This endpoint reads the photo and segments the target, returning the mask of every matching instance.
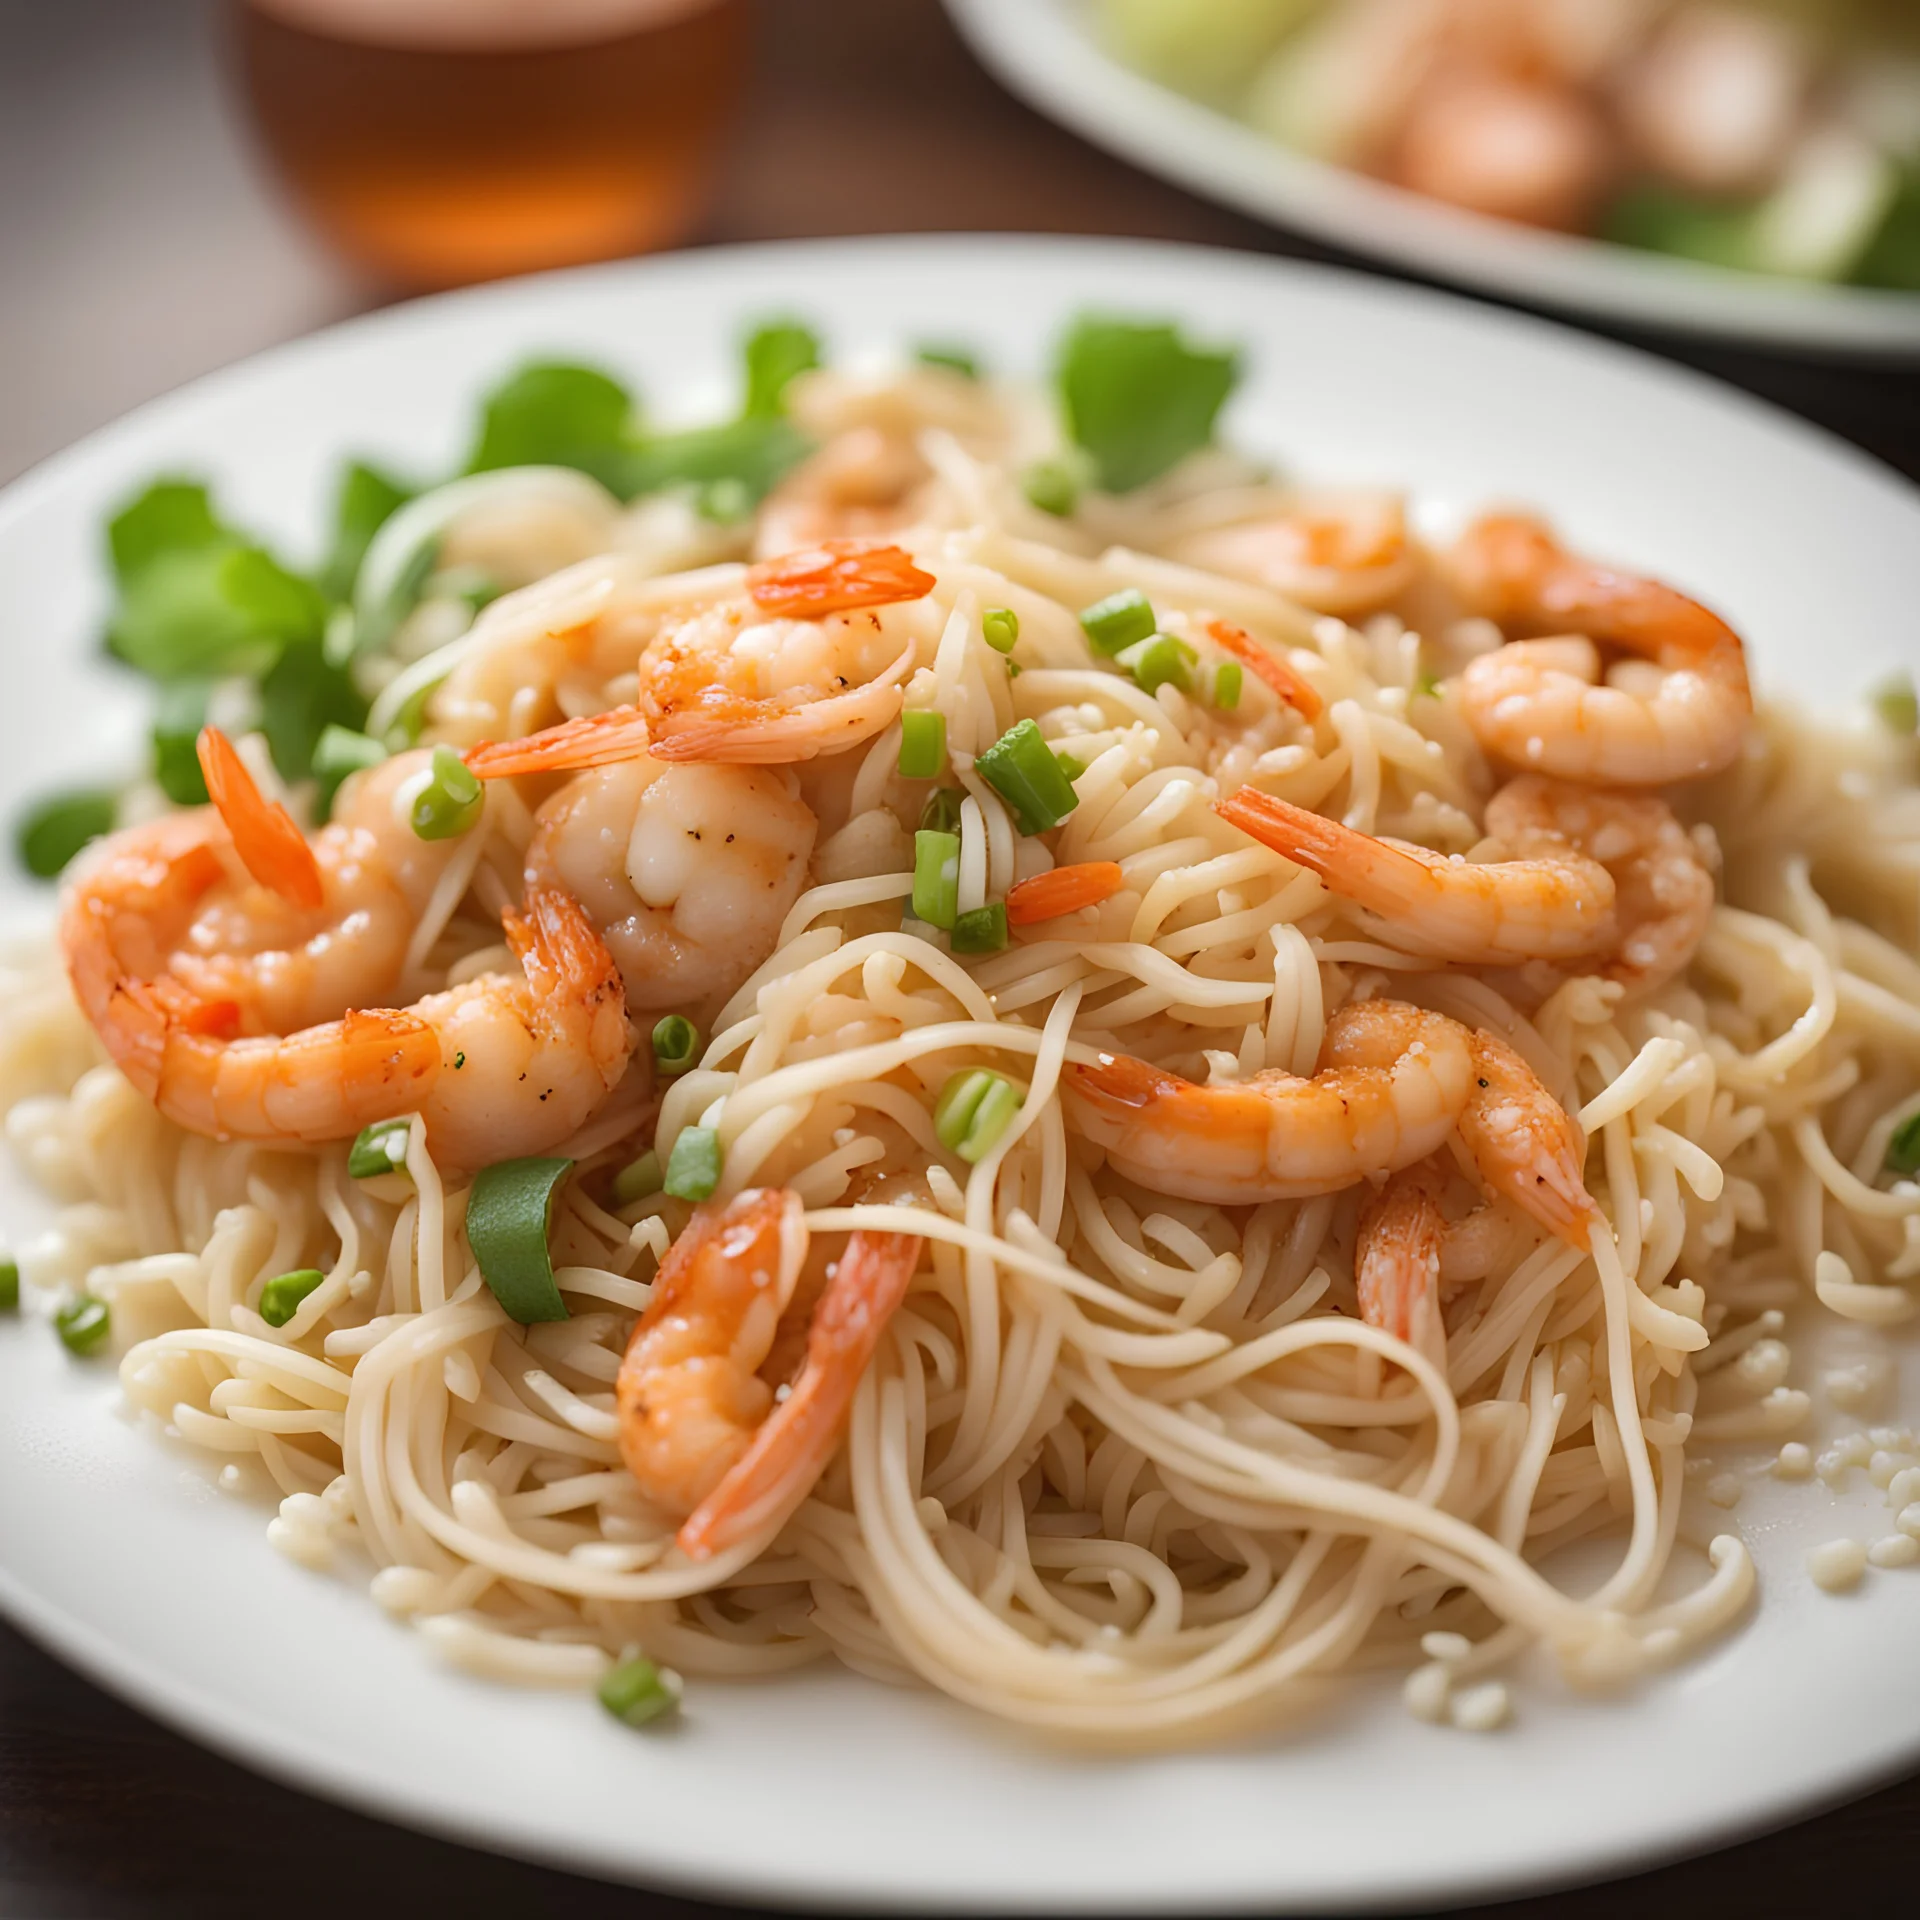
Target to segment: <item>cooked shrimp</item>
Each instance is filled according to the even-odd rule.
[[[1447,557],[1447,572],[1456,591],[1473,610],[1511,628],[1558,637],[1517,640],[1472,660],[1461,679],[1463,709],[1476,737],[1491,755],[1565,779],[1634,787],[1666,784],[1719,771],[1738,754],[1753,712],[1742,642],[1726,623],[1693,600],[1659,583],[1621,573],[1566,552],[1543,524],[1525,516],[1486,517],[1469,529]],[[1615,665],[1603,682],[1597,641],[1641,657]]]
[[[1021,881],[1008,892],[1005,905],[1009,924],[1018,927],[1039,924],[1100,905],[1123,889],[1124,873],[1118,862],[1096,860],[1057,868]]]
[[[621,969],[630,1008],[640,1011],[717,1008],[774,950],[783,921],[805,883],[817,825],[785,769],[712,765],[665,766],[644,757],[579,775],[541,806],[526,858],[529,884],[558,884],[579,899]]]
[[[637,703],[563,723],[521,741],[480,745],[465,756],[480,778],[609,765],[647,751],[656,759],[771,765],[796,763],[855,746],[892,723],[902,703],[902,683],[918,663],[931,659],[944,615],[924,601],[935,581],[898,548],[848,541],[758,565],[747,573],[748,593],[719,601],[655,635],[640,655]]]
[[[1186,535],[1168,547],[1169,556],[1188,564],[1256,582],[1317,611],[1349,616],[1375,610],[1394,600],[1412,580],[1417,558],[1408,538],[1403,504],[1395,494],[1357,491],[1300,496],[1275,513]]]
[[[1638,991],[1654,989],[1687,967],[1710,923],[1715,897],[1714,881],[1696,843],[1663,800],[1648,796],[1610,792],[1524,774],[1497,792],[1487,806],[1484,823],[1489,839],[1519,858],[1562,859],[1568,846],[1605,867],[1615,886],[1614,932],[1604,951],[1604,974]]]
[[[784,1399],[760,1376],[796,1287],[809,1245],[800,1199],[788,1190],[759,1188],[697,1210],[661,1265],[648,1306],[636,1323],[615,1384],[622,1458],[648,1498],[669,1513],[685,1517],[677,1542],[692,1559],[706,1559],[744,1538],[775,1528],[803,1502],[831,1458],[853,1392],[918,1263],[922,1243],[916,1236],[855,1233],[811,1315],[805,1363]]]
[[[756,554],[779,555],[833,538],[887,536],[914,525],[932,471],[909,436],[864,423],[837,434],[783,480],[762,503],[753,538]]]
[[[398,980],[412,923],[449,853],[405,833],[420,855],[389,840],[395,787],[411,769],[391,762],[361,780],[348,809],[309,849],[322,900],[312,909],[237,874],[236,841],[299,871],[276,826],[287,817],[263,799],[240,762],[214,746],[205,755],[223,806],[174,815],[111,837],[69,887],[60,934],[77,997],[109,1052],[134,1085],[180,1126],[214,1137],[313,1142],[349,1137],[373,1121],[421,1110],[435,1154],[463,1167],[543,1149],[575,1130],[625,1073],[629,1044],[618,972],[576,903],[554,891],[534,895],[525,921],[509,914],[505,932],[527,971],[523,981],[490,974],[401,1010],[379,1004]]]
[[[1380,1190],[1363,1197],[1358,1218],[1355,1257],[1356,1296],[1363,1322],[1417,1347],[1430,1348],[1439,1327],[1441,1249],[1447,1223],[1439,1205],[1446,1183],[1444,1174],[1431,1161],[1417,1163],[1394,1173]]]
[[[1062,1081],[1075,1129],[1102,1147],[1116,1170],[1151,1190],[1218,1204],[1248,1204],[1339,1190],[1368,1175],[1395,1170],[1432,1152],[1454,1130],[1475,1078],[1467,1029],[1441,1015],[1398,1002],[1375,1000],[1345,1007],[1330,1021],[1317,1073],[1309,1080],[1271,1068],[1241,1082],[1200,1086],[1127,1056],[1102,1056],[1097,1066],[1068,1065]]]
[[[1244,788],[1216,806],[1217,813],[1275,851],[1321,875],[1330,888],[1377,917],[1385,937],[1407,950],[1468,964],[1515,964],[1538,958],[1568,960],[1602,952],[1616,939],[1616,882],[1604,866],[1556,837],[1530,836],[1525,857],[1476,863],[1407,843],[1377,838],[1263,793]]]
[[[1280,654],[1234,624],[1223,620],[1212,620],[1205,628],[1210,638],[1259,677],[1282,703],[1295,709],[1305,720],[1314,721],[1326,705],[1318,691]]]

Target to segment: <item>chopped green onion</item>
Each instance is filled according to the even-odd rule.
[[[699,1201],[709,1198],[719,1185],[724,1163],[723,1149],[717,1129],[701,1126],[684,1128],[676,1138],[667,1163],[662,1191],[676,1198]]]
[[[388,757],[387,746],[365,734],[336,724],[329,724],[324,728],[314,749],[312,765],[318,784],[315,801],[316,816],[324,820],[329,817],[339,788],[350,774],[378,765]]]
[[[522,1325],[568,1319],[569,1315],[554,1277],[548,1241],[557,1191],[574,1164],[570,1159],[532,1157],[501,1162],[480,1171],[472,1183],[466,1215],[466,1234],[484,1280],[510,1318]]]
[[[17,1262],[11,1259],[0,1259],[0,1311],[17,1311],[20,1298],[20,1276]]]
[[[319,1269],[307,1268],[283,1273],[267,1281],[262,1291],[258,1311],[267,1324],[276,1328],[284,1327],[292,1320],[302,1302],[323,1283],[325,1276]]]
[[[991,608],[982,613],[983,636],[989,646],[1003,654],[1010,653],[1019,638],[1020,622],[1016,612],[1008,608]]]
[[[1078,618],[1095,652],[1115,657],[1132,644],[1151,638],[1157,631],[1157,617],[1147,596],[1139,590],[1130,588],[1118,591],[1083,609]]]
[[[961,840],[957,833],[923,830],[915,834],[915,862],[911,909],[917,918],[937,928],[949,930],[955,925]]]
[[[920,345],[916,350],[916,358],[923,364],[947,369],[972,381],[981,378],[981,366],[975,355],[963,348],[950,344],[930,342]]]
[[[1896,1128],[1889,1141],[1884,1164],[1887,1171],[1904,1178],[1920,1172],[1920,1112],[1911,1115]]]
[[[945,715],[933,711],[909,710],[902,713],[902,734],[897,768],[903,777],[915,779],[936,778],[947,764]]]
[[[57,876],[86,844],[113,829],[117,811],[117,796],[101,789],[58,794],[40,803],[20,820],[16,829],[16,849],[22,865],[35,877],[49,879]]]
[[[995,788],[1014,813],[1018,830],[1025,835],[1040,834],[1057,826],[1079,804],[1071,784],[1031,718],[1019,722],[975,760],[976,771]]]
[[[962,804],[966,796],[962,790],[943,786],[929,794],[923,806],[918,825],[921,830],[949,834],[957,834],[960,826]]]
[[[362,1129],[349,1151],[348,1170],[350,1177],[362,1180],[398,1171],[403,1172],[410,1141],[411,1123],[409,1118],[397,1118],[371,1124]]]
[[[197,738],[207,719],[209,687],[201,681],[181,681],[161,685],[152,736],[155,778],[167,797],[178,806],[206,805],[209,795],[197,756]]]
[[[1211,685],[1211,701],[1215,708],[1222,711],[1233,711],[1238,708],[1243,694],[1244,675],[1242,665],[1237,661],[1229,660],[1218,664],[1213,671]]]
[[[1072,514],[1078,501],[1079,483],[1071,469],[1061,461],[1041,461],[1029,466],[1021,477],[1021,489],[1026,500],[1037,509],[1055,517],[1063,518]]]
[[[625,1207],[640,1199],[662,1191],[663,1171],[657,1152],[650,1150],[620,1169],[614,1176],[611,1191],[616,1207]]]
[[[1003,950],[1008,945],[1008,924],[1005,903],[993,902],[957,916],[952,927],[951,947],[954,954],[986,954]]]
[[[111,1318],[108,1303],[96,1296],[82,1292],[60,1306],[54,1314],[54,1324],[60,1340],[76,1356],[86,1356],[96,1351],[109,1336]]]
[[[735,525],[747,519],[753,513],[754,497],[746,484],[738,475],[725,475],[707,482],[698,488],[694,498],[696,511],[701,518],[718,525]]]
[[[1910,674],[1896,674],[1881,684],[1871,695],[1872,706],[1883,724],[1893,733],[1911,736],[1920,730],[1920,696],[1916,695],[1914,680]]]
[[[426,710],[429,702],[440,686],[442,680],[435,678],[416,687],[407,695],[393,715],[382,737],[391,752],[400,752],[417,744],[426,723]]]
[[[1069,783],[1075,781],[1084,774],[1088,765],[1077,756],[1062,749],[1055,749],[1053,755],[1054,760]]]
[[[1198,657],[1192,648],[1170,635],[1156,634],[1122,649],[1116,661],[1131,675],[1142,690],[1150,694],[1163,684],[1171,684],[1183,692],[1191,691],[1192,682],[1188,665]]]
[[[695,1065],[701,1048],[700,1034],[694,1023],[678,1013],[663,1017],[653,1028],[651,1040],[657,1070],[664,1077],[677,1077]]]
[[[413,801],[410,818],[414,833],[424,841],[438,841],[461,836],[476,824],[484,808],[484,785],[466,766],[458,752],[442,744],[433,749],[430,779]]]
[[[937,1102],[934,1115],[936,1135],[944,1146],[972,1165],[984,1157],[998,1141],[1021,1106],[1025,1091],[999,1074],[983,1069],[960,1070],[949,1078]]]
[[[637,1655],[620,1662],[604,1676],[597,1691],[600,1704],[616,1718],[633,1727],[639,1727],[677,1710],[681,1699],[680,1683],[670,1670],[660,1670],[646,1657]]]

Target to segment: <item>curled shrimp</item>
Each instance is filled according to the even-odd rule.
[[[1255,582],[1317,611],[1346,616],[1373,611],[1395,600],[1412,581],[1418,558],[1408,537],[1403,504],[1396,495],[1358,490],[1292,498],[1277,512],[1185,535],[1168,548],[1169,556],[1191,565]]]
[[[858,745],[893,722],[903,701],[902,682],[938,641],[940,615],[917,605],[935,583],[902,548],[842,540],[750,568],[746,594],[716,602],[654,636],[640,655],[636,702],[556,725],[519,741],[481,744],[465,756],[480,779],[608,765],[646,753],[657,760],[769,765],[798,763]]]
[[[1431,1153],[1453,1131],[1474,1079],[1470,1035],[1458,1022],[1400,1002],[1373,1000],[1343,1008],[1329,1023],[1318,1070],[1310,1080],[1270,1068],[1242,1082],[1200,1086],[1128,1056],[1102,1056],[1095,1066],[1069,1064],[1062,1077],[1069,1113],[1077,1130],[1103,1148],[1117,1171],[1151,1190],[1230,1206],[1337,1191],[1370,1174],[1391,1171]]]
[[[1560,839],[1543,847],[1534,835],[1527,857],[1476,864],[1411,844],[1376,838],[1271,796],[1245,788],[1215,806],[1218,814],[1272,849],[1319,874],[1328,886],[1378,919],[1392,943],[1430,956],[1470,964],[1514,964],[1537,958],[1568,960],[1599,952],[1615,939],[1616,882],[1604,866]]]
[[[435,1155],[460,1167],[542,1150],[577,1129],[625,1073],[631,1045],[619,972],[577,903],[559,890],[540,891],[503,925],[525,977],[488,974],[400,1009],[377,1004],[400,976],[411,917],[449,855],[442,847],[385,858],[395,785],[409,770],[384,766],[361,782],[351,808],[298,857],[286,835],[292,822],[260,794],[236,754],[216,735],[201,751],[219,806],[166,817],[108,838],[68,888],[61,917],[61,942],[79,1003],[122,1072],[172,1121],[200,1134],[292,1143],[348,1138],[376,1120],[421,1111]],[[241,861],[242,848],[271,880],[284,869],[320,881],[318,906],[275,892]]]
[[[1446,1178],[1435,1162],[1426,1161],[1402,1169],[1362,1200],[1357,1225],[1355,1260],[1356,1297],[1363,1322],[1431,1353],[1439,1338],[1441,1251],[1447,1222],[1439,1204]]]
[[[1471,609],[1510,628],[1551,637],[1517,639],[1470,662],[1461,679],[1463,710],[1483,749],[1506,761],[1567,780],[1631,787],[1663,785],[1719,771],[1738,755],[1753,713],[1742,640],[1720,617],[1669,587],[1589,561],[1566,551],[1543,523],[1525,516],[1496,514],[1471,526],[1445,560],[1454,590]],[[1638,657],[1614,665],[1603,681],[1598,642]]]
[[[702,1561],[752,1536],[769,1535],[802,1503],[832,1457],[855,1388],[917,1267],[923,1242],[915,1235],[855,1232],[812,1311],[802,1369],[783,1397],[760,1375],[794,1295],[809,1246],[801,1201],[787,1189],[757,1189],[698,1209],[663,1261],[646,1309],[635,1324],[615,1388],[621,1456],[648,1499],[683,1520],[676,1541],[689,1558]]]
[[[1075,1124],[1124,1176],[1156,1191],[1227,1206],[1334,1191],[1425,1158],[1457,1131],[1484,1183],[1551,1231],[1582,1246],[1593,1209],[1583,1179],[1584,1142],[1578,1128],[1516,1053],[1497,1037],[1405,1003],[1374,1000],[1348,1005],[1329,1022],[1318,1069],[1311,1080],[1270,1069],[1240,1083],[1200,1086],[1125,1057],[1104,1057],[1094,1068],[1070,1064],[1063,1080]]]

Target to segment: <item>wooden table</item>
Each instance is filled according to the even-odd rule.
[[[74,1677],[8,1629],[0,1626],[0,1914],[94,1920],[140,1915],[192,1917],[409,1912],[575,1916],[715,1913],[699,1903],[617,1889],[422,1838],[280,1788],[208,1754]],[[1187,196],[1092,150],[1012,102],[970,62],[932,0],[762,0],[756,91],[704,237],[713,241],[898,230],[1028,229],[1148,235],[1318,258],[1336,257]],[[1790,1915],[1853,1907],[1865,1889],[1909,1882],[1920,1813],[1920,1780],[1911,1780],[1780,1834],[1610,1887],[1500,1907],[1511,1920],[1632,1914],[1643,1920],[1697,1920],[1701,1914]],[[1642,342],[1793,408],[1920,477],[1920,375],[1806,364],[1687,342]],[[1685,1755],[1648,1755],[1685,1793]]]

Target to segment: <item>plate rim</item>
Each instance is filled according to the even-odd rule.
[[[702,249],[648,260],[622,261],[424,297],[351,318],[198,377],[95,430],[0,488],[0,530],[36,510],[42,497],[155,421],[290,363],[340,337],[432,326],[431,314],[489,303],[541,303],[578,285],[727,274],[770,255],[814,261],[920,253],[961,257],[985,248],[1042,257],[1059,254],[1184,257],[1244,278],[1334,287],[1366,303],[1407,302],[1496,333],[1549,336],[1559,349],[1610,363],[1639,382],[1672,386],[1733,415],[1757,416],[1813,454],[1851,466],[1863,479],[1920,507],[1920,488],[1878,457],[1778,404],[1640,347],[1596,337],[1563,322],[1491,307],[1443,290],[1397,286],[1363,272],[1238,250],[1146,239],[987,233],[799,239]],[[160,1722],[267,1777],[394,1824],[569,1871],[713,1898],[744,1898],[789,1909],[829,1905],[867,1909],[1031,1911],[1033,1899],[1012,1889],[954,1897],[935,1885],[900,1886],[809,1867],[800,1886],[735,1861],[701,1874],[569,1841],[543,1845],[537,1832],[483,1824],[484,1812],[464,1813],[429,1786],[412,1795],[398,1814],[323,1752],[297,1752],[297,1737],[143,1663],[108,1634],[63,1618],[15,1574],[0,1546],[0,1608],[30,1639]],[[1710,1851],[1819,1813],[1907,1772],[1920,1757],[1920,1717],[1809,1788],[1784,1785],[1691,1830],[1629,1856],[1624,1840],[1590,1845],[1562,1866],[1509,1865],[1453,1874],[1439,1891],[1447,1904],[1585,1884]],[[1050,1911],[1165,1911],[1186,1897],[1163,1885],[1118,1898],[1109,1889],[1084,1899],[1047,1896]],[[1430,1890],[1377,1888],[1310,1895],[1315,1911],[1386,1910],[1432,1899]],[[1207,1898],[1208,1910],[1250,1911],[1301,1897],[1268,1884]]]
[[[1075,18],[1079,0],[942,0],[955,29],[988,71],[1028,105],[1124,161],[1265,222],[1295,229],[1325,244],[1487,295],[1613,322],[1821,356],[1903,363],[1920,357],[1920,293],[1792,281],[1606,245],[1586,237],[1538,231],[1455,208],[1283,147],[1222,112],[1122,65]]]

